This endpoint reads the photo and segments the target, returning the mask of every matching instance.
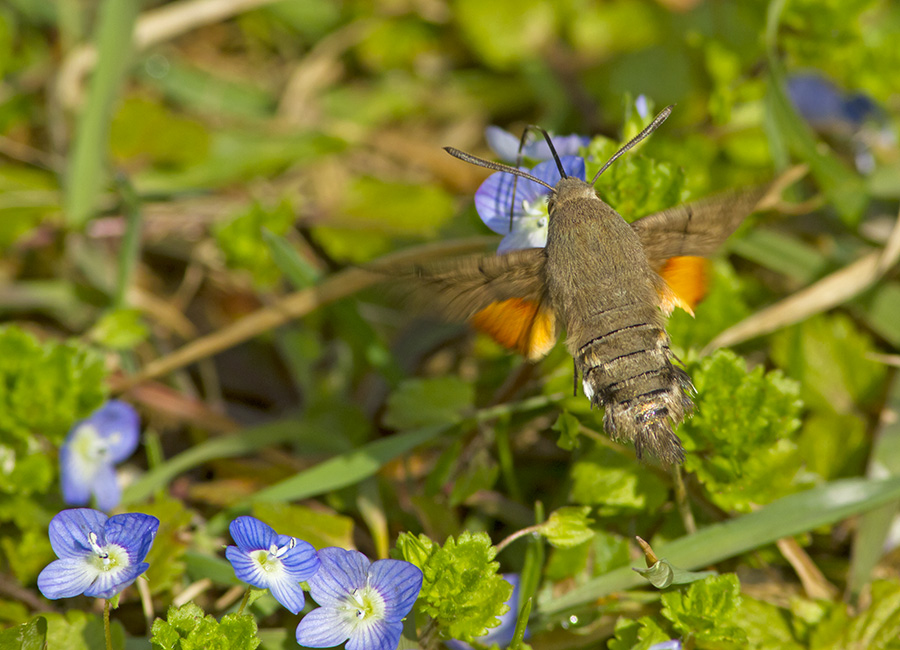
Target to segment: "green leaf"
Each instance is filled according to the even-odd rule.
[[[284,503],[258,503],[253,505],[252,514],[274,528],[278,533],[288,535],[308,542],[318,549],[330,546],[338,546],[344,548],[353,548],[353,518],[303,506]]]
[[[701,581],[692,583],[686,591],[667,592],[662,595],[662,615],[672,622],[673,626],[684,636],[690,635],[699,641],[728,641],[738,643],[746,642],[746,635],[741,628],[735,625],[733,620],[741,604],[740,585],[736,576],[732,574],[709,577]]]
[[[387,410],[384,417],[385,426],[401,430],[432,425],[452,424],[460,421],[462,413],[472,407],[474,399],[474,387],[454,376],[436,378],[406,380],[388,397]]]
[[[811,407],[822,413],[848,414],[872,405],[879,398],[886,372],[885,366],[871,359],[871,355],[875,350],[870,337],[860,330],[849,317],[843,314],[818,315],[773,336],[771,355],[776,364],[801,382],[803,400]]]
[[[804,486],[796,477],[800,468],[800,459],[794,438],[800,423],[799,386],[776,371],[766,374],[761,366],[748,371],[744,360],[730,351],[720,350],[705,360],[691,373],[698,393],[695,415],[681,426],[679,433],[687,453],[685,467],[697,476],[714,502],[725,510],[749,511],[752,503],[763,505]]]
[[[669,491],[662,481],[647,468],[634,462],[634,461],[605,447],[597,447],[574,463],[571,474],[573,483],[570,493],[570,499],[575,502],[587,505],[597,505],[599,516],[611,516],[656,510],[666,501]]]
[[[567,411],[563,411],[550,429],[559,432],[560,435],[557,441],[557,445],[562,449],[570,451],[578,447],[580,442],[578,437],[580,430],[580,421],[573,415]]]
[[[610,639],[607,646],[608,650],[648,650],[652,645],[670,640],[672,637],[668,634],[650,617],[646,616],[636,619],[620,618],[616,621],[615,630],[615,638]]]
[[[44,616],[38,616],[28,622],[15,627],[0,631],[0,647],[4,650],[45,650],[48,627],[47,620]]]
[[[634,568],[634,570],[645,578],[655,587],[659,589],[663,589],[672,585],[687,584],[701,580],[715,574],[715,571],[692,572],[674,566],[665,559],[660,559],[650,567],[646,568]]]
[[[102,618],[77,609],[71,609],[62,614],[50,612],[41,615],[47,620],[47,632],[46,641],[48,649],[63,648],[67,650],[95,650],[106,647],[104,627]],[[111,626],[112,648],[123,648],[125,644],[125,632],[121,622],[112,619]]]
[[[182,501],[165,495],[150,503],[141,505],[138,511],[158,518],[161,522],[154,541],[146,560],[150,566],[145,575],[148,581],[151,594],[158,595],[172,590],[173,586],[179,584],[185,572],[184,556],[188,547],[188,536],[186,532],[194,516],[193,512],[187,509]]]
[[[254,650],[260,642],[256,635],[258,626],[251,615],[228,614],[219,622],[211,615],[204,615],[204,611],[193,603],[188,603],[180,607],[170,606],[166,620],[158,619],[153,623],[151,640],[154,650]]]
[[[574,507],[576,506],[561,508],[551,513],[547,521],[540,526],[540,531],[552,546],[560,548],[570,548],[588,541],[594,536],[594,531],[589,527],[593,520],[588,516],[591,510],[590,506]]]
[[[418,611],[435,619],[442,636],[468,642],[478,638],[500,623],[497,617],[509,610],[505,603],[512,594],[512,586],[498,573],[499,563],[493,560],[497,552],[486,533],[463,532],[456,540],[450,536],[442,547],[434,546],[420,568],[425,576],[417,605]],[[403,546],[403,551],[413,551],[409,557],[421,560],[426,543],[414,544],[408,536]]]
[[[873,582],[871,590],[871,606],[854,618],[840,636],[832,641],[830,647],[836,650],[840,648],[865,648],[869,650],[884,650],[900,648],[900,581],[895,580],[882,580]]]
[[[281,277],[281,271],[272,259],[269,245],[265,239],[264,232],[269,231],[273,235],[284,235],[292,226],[295,218],[294,209],[288,198],[271,207],[267,207],[256,201],[248,209],[215,228],[214,232],[217,244],[225,256],[226,263],[229,267],[249,271],[257,286],[264,288],[272,287]]]
[[[87,336],[100,346],[116,350],[128,350],[147,339],[149,331],[143,320],[140,310],[134,309],[115,309],[105,313],[91,329]]]

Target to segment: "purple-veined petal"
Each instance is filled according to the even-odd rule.
[[[97,578],[99,571],[91,562],[87,556],[70,557],[53,561],[41,571],[38,577],[37,584],[40,591],[47,599],[56,599],[72,597],[82,594]]]
[[[140,434],[140,426],[138,414],[130,404],[119,400],[110,400],[88,418],[107,443],[108,460],[113,463],[118,463],[128,458],[134,451],[138,445]]]
[[[62,559],[79,557],[92,553],[88,538],[89,533],[95,533],[101,546],[105,544],[104,527],[108,519],[106,515],[96,510],[85,508],[79,508],[61,511],[51,521],[49,527],[49,537],[52,548],[58,557]]]
[[[250,516],[239,516],[229,524],[229,532],[239,548],[244,551],[264,549],[268,550],[271,545],[276,542],[278,536],[272,528],[260,520]]]
[[[394,650],[398,647],[403,625],[398,621],[374,620],[357,626],[346,645],[344,650]]]
[[[121,499],[121,489],[119,485],[116,470],[112,464],[103,464],[97,466],[91,485],[91,491],[94,495],[96,499],[96,504],[99,509],[106,511],[111,510],[117,506]]]
[[[131,563],[136,564],[142,562],[151,548],[160,524],[159,520],[155,517],[141,513],[129,513],[112,516],[106,524],[105,531],[107,543],[116,544],[126,549]]]
[[[276,574],[271,574],[268,586],[269,590],[278,602],[294,614],[298,614],[303,609],[305,602],[305,594],[297,579],[287,572],[280,572]]]
[[[423,582],[423,575],[421,570],[411,563],[399,560],[385,559],[376,561],[370,566],[368,574],[368,584],[380,594],[385,602],[384,618],[388,621],[398,621],[405,617],[411,610],[417,598]]]
[[[514,176],[503,172],[497,172],[488,177],[477,190],[475,196],[475,204],[477,212],[482,220],[490,229],[499,234],[505,234],[509,232],[511,206],[513,219],[524,215],[523,201],[527,199],[524,184],[536,185],[525,179],[519,178],[516,187],[516,200],[513,202],[513,194]],[[547,189],[541,188],[546,193]]]
[[[342,613],[335,609],[326,607],[320,607],[305,615],[298,625],[296,632],[297,643],[302,646],[312,648],[328,648],[338,645],[348,639],[354,630],[354,621],[347,618],[346,613]]]
[[[60,449],[60,467],[61,487],[65,503],[71,505],[87,505],[90,501],[94,477],[97,469],[95,464],[87,462],[85,458],[74,451],[71,445],[64,444]]]
[[[269,574],[265,571],[257,560],[251,557],[250,553],[254,553],[260,551],[244,551],[235,546],[228,546],[226,549],[226,559],[232,564],[236,577],[240,580],[258,588],[264,589],[269,587]]]
[[[370,562],[362,553],[337,547],[327,547],[318,552],[321,563],[318,572],[308,580],[311,595],[320,606],[339,606],[344,603],[348,594],[365,586]]]
[[[299,581],[306,581],[314,575],[319,569],[321,562],[313,546],[307,542],[302,540],[296,540],[294,548],[287,551],[280,559],[286,570]]]
[[[134,582],[135,579],[149,568],[149,564],[145,563],[138,563],[140,564],[123,567],[119,570],[105,571],[99,571],[96,579],[92,585],[84,591],[84,595],[91,597],[102,598],[110,598],[119,593]]]

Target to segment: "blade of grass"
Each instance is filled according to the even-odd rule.
[[[127,308],[126,295],[140,254],[141,210],[140,200],[126,177],[118,176],[115,181],[120,194],[126,221],[126,229],[120,246],[117,284],[113,304],[114,308]]]
[[[680,567],[690,570],[701,568],[774,542],[781,538],[806,532],[882,506],[900,498],[900,477],[884,480],[850,479],[831,482],[803,492],[784,497],[753,513],[702,529],[698,533],[680,538],[656,549],[659,556]],[[590,604],[600,598],[641,585],[645,580],[628,566],[595,578],[548,602],[540,604],[540,614],[543,619],[555,618],[568,610]]]
[[[251,453],[267,446],[295,440],[301,435],[302,425],[298,420],[282,420],[273,423],[247,429],[237,434],[214,438],[201,443],[153,468],[132,484],[125,488],[122,499],[122,505],[134,504],[148,498],[153,492],[166,486],[179,474],[211,460],[238,456]]]
[[[94,209],[97,197],[104,183],[104,170],[110,122],[114,103],[129,65],[132,41],[132,35],[140,4],[139,0],[104,0],[98,15],[97,38],[98,61],[84,108],[78,120],[72,154],[67,165],[64,195],[64,215],[70,227],[79,229],[89,219]]]
[[[847,589],[854,598],[858,597],[863,588],[870,581],[872,570],[884,554],[884,544],[895,518],[900,510],[900,503],[893,502],[867,512],[860,519],[854,536]],[[900,410],[900,379],[896,374],[893,379],[880,426],[876,432],[868,470],[869,476],[889,474],[893,476],[900,476],[900,423],[896,419],[896,415]]]

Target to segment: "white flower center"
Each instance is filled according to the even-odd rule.
[[[259,565],[261,569],[268,573],[272,573],[280,571],[282,567],[281,557],[285,555],[287,552],[296,547],[297,540],[291,537],[288,543],[280,547],[273,543],[268,550],[261,549],[252,553],[252,556]]]
[[[96,427],[91,424],[83,424],[76,430],[72,445],[74,452],[83,459],[93,464],[106,462],[111,447],[118,442],[121,437],[121,433],[117,432],[105,437],[101,436]]]
[[[88,537],[88,541],[93,554],[89,561],[97,569],[102,572],[118,572],[130,566],[130,560],[127,552],[125,548],[116,544],[111,543],[101,547],[98,542],[98,535],[94,532],[89,532]]]
[[[538,225],[542,227],[546,225],[546,218],[548,215],[548,195],[540,195],[535,201],[523,200],[522,204],[523,209],[528,216],[533,217],[544,218],[543,222],[539,220]]]
[[[348,620],[356,626],[369,624],[384,618],[385,612],[385,600],[378,591],[367,585],[361,589],[357,589],[349,594],[342,608]]]

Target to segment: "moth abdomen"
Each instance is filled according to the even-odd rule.
[[[594,338],[579,350],[575,360],[582,373],[585,393],[592,403],[605,408],[604,425],[611,438],[632,441],[639,459],[644,451],[648,451],[667,463],[682,463],[684,458],[683,448],[673,429],[691,410],[693,405],[688,393],[694,389],[685,371],[672,363],[668,336],[662,328],[648,324],[626,327]]]

